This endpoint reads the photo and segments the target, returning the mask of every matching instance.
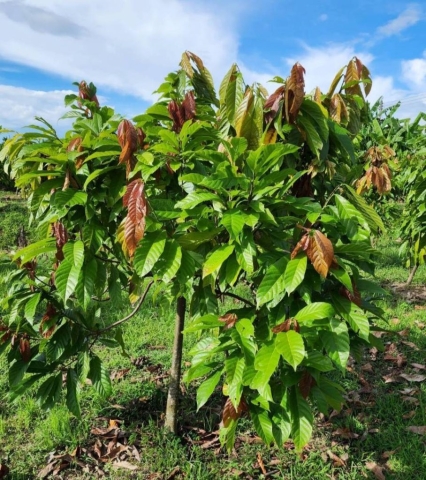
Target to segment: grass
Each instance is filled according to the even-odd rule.
[[[115,377],[113,395],[107,400],[101,399],[89,388],[84,388],[82,394],[82,420],[73,418],[62,403],[47,413],[41,410],[31,395],[27,394],[17,403],[10,405],[4,399],[8,389],[6,373],[0,378],[0,460],[9,466],[12,480],[34,478],[45,465],[48,452],[71,453],[77,448],[92,446],[96,438],[89,431],[94,427],[104,427],[112,420],[119,422],[121,430],[128,432],[128,441],[141,453],[137,471],[115,470],[108,463],[102,467],[108,478],[119,479],[125,478],[152,479],[181,478],[199,480],[265,478],[259,466],[258,454],[264,463],[269,478],[308,480],[378,478],[367,466],[383,471],[387,479],[401,480],[426,478],[426,437],[407,431],[407,426],[426,426],[426,383],[404,382],[386,382],[384,376],[390,378],[404,372],[409,374],[417,373],[411,363],[425,363],[426,339],[424,331],[426,299],[418,295],[413,297],[404,289],[397,289],[395,285],[406,280],[409,271],[402,267],[397,256],[398,245],[389,239],[382,239],[378,245],[383,254],[379,260],[376,273],[377,281],[393,293],[382,302],[388,324],[382,324],[394,332],[409,329],[404,337],[395,333],[382,336],[387,352],[366,351],[362,362],[351,364],[344,383],[348,391],[346,407],[339,413],[335,412],[329,417],[318,416],[313,439],[301,456],[296,455],[290,442],[281,449],[269,449],[257,443],[247,419],[242,420],[235,450],[230,456],[220,450],[214,440],[220,418],[221,398],[220,392],[196,415],[194,386],[185,386],[180,409],[181,432],[178,437],[165,433],[162,428],[167,382],[162,376],[170,366],[169,354],[173,340],[174,311],[162,308],[151,297],[140,314],[125,325],[124,337],[130,357],[143,359],[143,367],[139,368],[117,350],[99,347],[98,351]],[[94,471],[87,473],[75,465],[63,472],[67,478],[94,478]],[[414,280],[413,289],[419,292],[426,283],[426,267],[420,267]],[[111,308],[106,314],[110,320],[120,318],[128,309]],[[196,335],[187,335],[184,350],[188,352],[197,339]],[[398,353],[407,361],[401,367],[384,355],[397,358]],[[407,388],[417,388],[419,392],[400,393]],[[5,372],[5,359],[1,359],[0,368]],[[210,440],[211,448],[204,448]]]

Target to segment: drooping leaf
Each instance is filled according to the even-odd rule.
[[[204,264],[203,268],[202,277],[204,278],[214,272],[218,270],[221,266],[234,251],[234,245],[223,245],[214,250],[210,256],[209,256]]]
[[[163,230],[155,233],[148,233],[143,239],[140,245],[136,250],[134,258],[134,266],[135,270],[140,277],[143,277],[149,273],[161,256],[165,248],[167,235]]]
[[[197,411],[206,403],[213,393],[216,387],[220,380],[222,373],[221,369],[212,375],[199,386],[197,390]]]
[[[295,370],[298,365],[303,361],[305,354],[305,349],[303,339],[300,334],[293,330],[290,330],[286,332],[282,332],[277,334],[276,343],[276,347],[283,357],[293,368]]]

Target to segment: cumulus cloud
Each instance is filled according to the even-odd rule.
[[[426,87],[426,51],[422,58],[418,58],[407,60],[402,62],[402,74],[404,79],[407,84],[411,84],[414,88],[419,89],[425,91]]]
[[[13,129],[18,129],[30,123],[34,123],[35,116],[43,117],[56,128],[64,128],[67,122],[63,121],[59,122],[59,118],[65,113],[65,109],[63,99],[65,95],[71,93],[71,91],[62,90],[48,91],[40,91],[6,85],[0,85],[0,123],[4,128]]]
[[[86,79],[92,81],[99,86],[140,97],[148,101],[152,99],[152,93],[169,71],[177,69],[181,54],[185,49],[200,55],[216,77],[222,75],[237,58],[238,40],[230,27],[232,16],[224,20],[219,11],[192,7],[183,0],[122,0],[118,8],[116,3],[102,0],[74,0],[68,3],[61,0],[23,0],[18,2],[14,0],[0,3],[0,18],[2,25],[2,36],[8,40],[0,43],[0,56],[21,63],[75,80]],[[11,3],[19,10],[11,9]]]
[[[382,26],[377,29],[377,33],[383,37],[387,37],[399,34],[406,29],[414,25],[420,21],[423,15],[421,6],[417,4],[410,4],[400,15],[386,24]]]

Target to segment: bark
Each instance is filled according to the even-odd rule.
[[[184,328],[186,301],[185,297],[178,297],[177,302],[174,342],[172,356],[172,364],[171,368],[166,411],[165,424],[166,429],[175,434],[177,433],[177,422],[178,404],[180,387],[183,340],[183,336],[182,332]]]
[[[413,279],[417,270],[419,265],[417,264],[416,263],[411,271],[406,283],[407,286],[411,285]]]

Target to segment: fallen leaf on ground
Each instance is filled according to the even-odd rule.
[[[400,323],[400,322],[399,318],[392,318],[390,322],[391,324],[396,325]]]
[[[417,351],[419,351],[419,348],[415,343],[407,341],[403,341],[400,343],[404,343],[403,344],[408,346]]]
[[[425,323],[418,321],[416,321],[414,322],[416,326],[420,329],[424,329],[426,325]]]
[[[405,337],[409,335],[410,331],[410,329],[408,328],[402,330],[397,332],[398,335],[402,337]]]
[[[333,462],[333,466],[336,467],[343,467],[346,465],[344,461],[338,456],[331,451],[332,450],[327,450],[327,454],[329,457]]]
[[[422,370],[426,370],[426,366],[421,364],[415,363],[411,363],[411,367],[412,366],[415,368]]]
[[[257,456],[257,462],[263,474],[263,475],[267,475],[267,470],[266,472],[265,466],[261,455],[258,451]]]
[[[368,372],[373,372],[373,368],[371,364],[369,363],[366,364],[361,367],[362,372],[363,371]]]
[[[425,379],[426,381],[426,377],[425,375],[415,374],[400,374],[399,376],[404,379],[408,381],[415,382],[423,382]]]
[[[415,416],[416,415],[416,411],[414,410],[408,413],[403,415],[402,418],[405,419],[409,419]]]
[[[124,461],[120,461],[112,464],[115,469],[119,469],[121,468],[133,471],[137,470],[139,467],[130,463],[131,462]]]
[[[410,403],[414,405],[418,405],[419,404],[419,400],[417,398],[409,396],[403,396],[402,399],[405,402]]]
[[[381,458],[386,460],[390,458],[391,456],[395,454],[397,450],[393,450],[391,451],[387,451],[383,452],[383,455],[382,453]]]
[[[367,462],[366,465],[367,469],[369,469],[375,476],[377,480],[386,480],[385,476],[383,472],[384,468],[376,463],[374,462]]]
[[[340,428],[331,433],[334,436],[341,436],[342,438],[351,439],[355,439],[359,437],[359,435],[353,432],[352,432],[347,428]]]
[[[426,435],[426,426],[410,426],[406,428],[406,430],[420,435]]]
[[[116,381],[120,380],[126,376],[130,371],[130,368],[125,368],[127,369],[123,369],[114,371],[111,372],[110,377],[111,381]]]
[[[416,305],[414,306],[415,310],[424,310],[426,309],[426,305]]]
[[[181,470],[180,466],[176,466],[171,472],[168,476],[167,479],[168,480],[172,480],[175,476],[181,472]]]

